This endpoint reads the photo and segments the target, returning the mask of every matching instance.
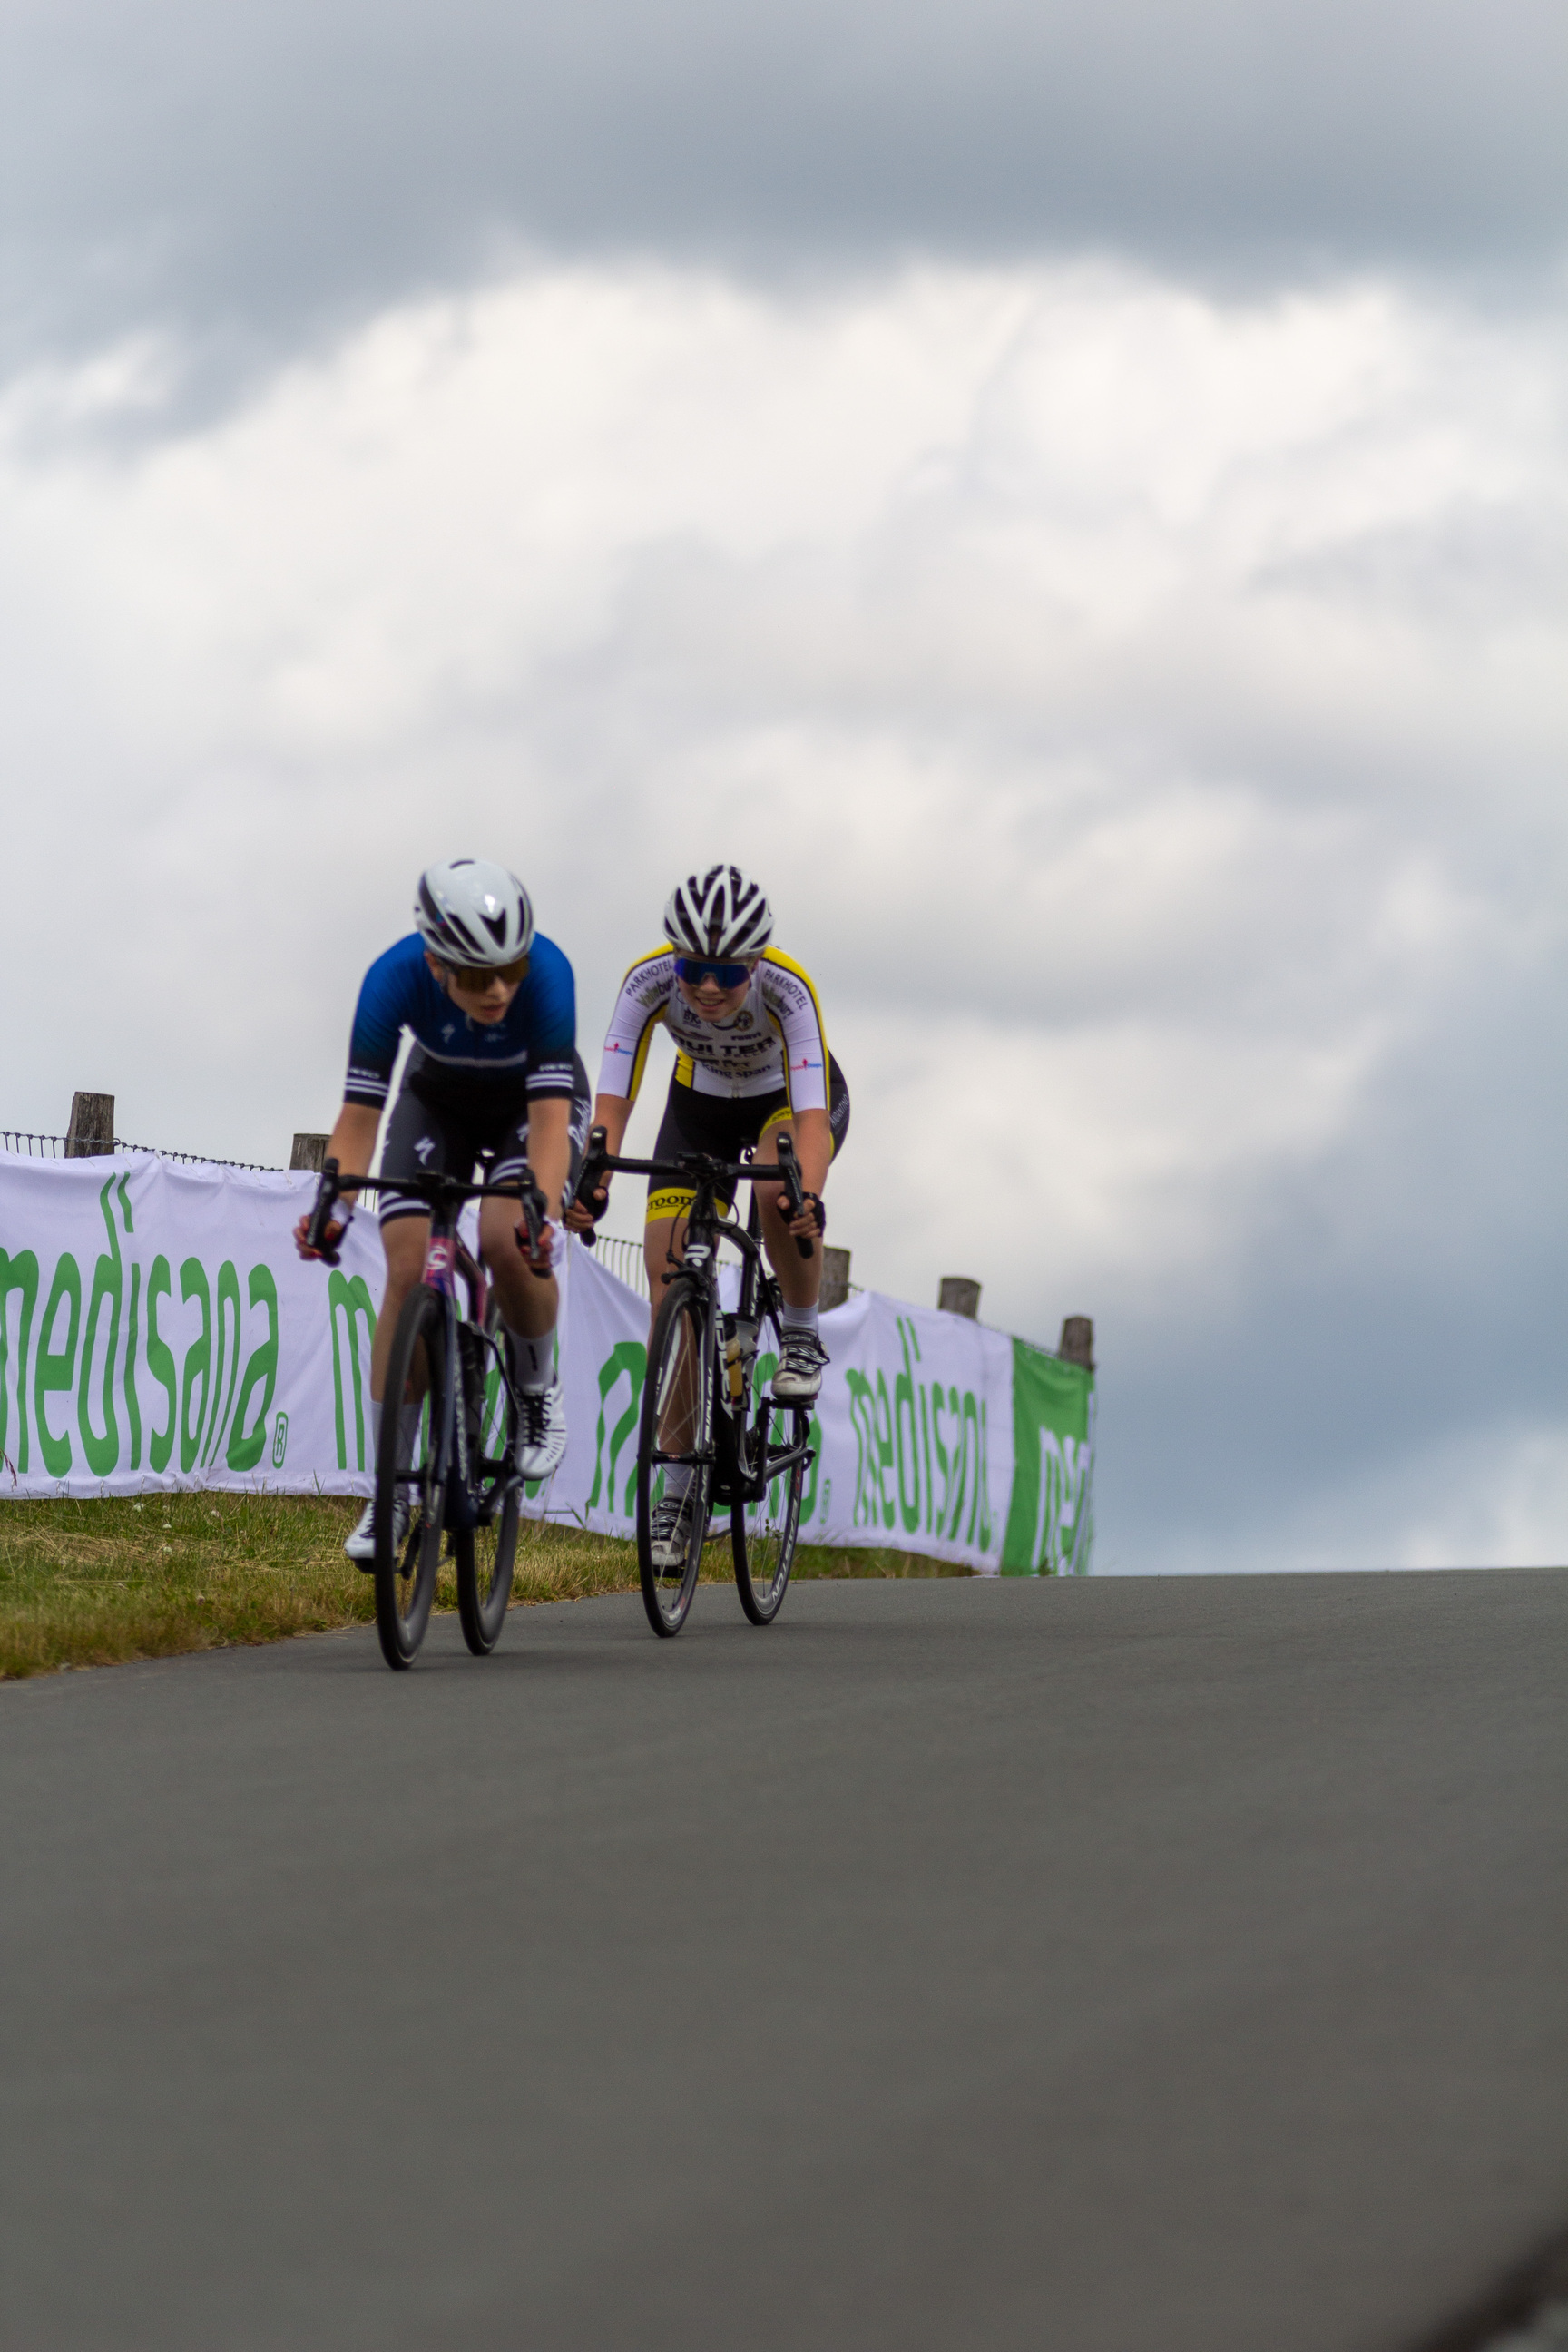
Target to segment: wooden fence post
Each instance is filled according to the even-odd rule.
[[[961,1276],[945,1276],[941,1278],[937,1309],[973,1319],[977,1319],[982,1286],[977,1280]]]
[[[65,1156],[69,1159],[111,1155],[113,1150],[114,1096],[79,1091],[74,1094],[67,1134]]]
[[[1080,1316],[1070,1316],[1064,1318],[1058,1353],[1060,1360],[1079,1365],[1090,1371],[1095,1369],[1093,1350],[1093,1323],[1090,1318]]]
[[[818,1304],[820,1311],[826,1312],[846,1303],[849,1292],[851,1253],[848,1249],[829,1246],[824,1244],[822,1251],[823,1267]]]
[[[321,1171],[323,1166],[329,1136],[321,1133],[296,1132],[293,1136],[289,1167],[291,1171]]]

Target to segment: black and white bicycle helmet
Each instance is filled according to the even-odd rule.
[[[735,961],[759,956],[773,937],[773,920],[770,905],[759,886],[733,865],[717,865],[700,875],[689,875],[672,892],[664,911],[664,933],[679,952],[699,958]]]
[[[459,859],[431,865],[420,877],[414,908],[415,925],[433,953],[447,963],[478,969],[509,965],[529,953],[534,932],[533,908],[527,891],[516,877],[490,860]]]

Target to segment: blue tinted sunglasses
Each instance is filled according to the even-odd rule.
[[[698,985],[710,975],[720,988],[727,990],[737,988],[750,978],[751,967],[745,963],[712,961],[678,955],[674,961],[677,976],[690,984]]]

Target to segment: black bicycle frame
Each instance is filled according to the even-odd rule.
[[[763,1245],[748,1229],[717,1213],[716,1192],[721,1182],[783,1183],[797,1208],[802,1198],[798,1171],[786,1135],[780,1138],[778,1163],[727,1163],[703,1154],[684,1154],[662,1161],[614,1158],[602,1150],[603,1129],[595,1129],[579,1180],[577,1199],[586,1200],[605,1172],[638,1173],[688,1181],[694,1187],[681,1259],[671,1263],[700,1278],[704,1294],[708,1352],[719,1406],[733,1429],[737,1401],[730,1397],[718,1337],[717,1246],[726,1240],[742,1252],[743,1262],[739,1319],[754,1322],[757,1293],[767,1277]],[[755,1426],[761,1441],[758,1450],[763,1469],[742,1476],[733,1439],[714,1455],[715,1501],[760,1502],[773,1481],[812,1455],[806,1442],[770,1455],[766,1441],[774,1406],[772,1398],[760,1402]],[[656,1454],[652,1461],[707,1459],[705,1455]]]
[[[489,1282],[482,1266],[469,1252],[456,1230],[461,1209],[469,1199],[505,1198],[521,1203],[531,1235],[535,1232],[540,1206],[539,1188],[527,1176],[504,1185],[476,1184],[441,1175],[404,1179],[352,1178],[352,1188],[417,1200],[429,1209],[430,1231],[420,1280],[443,1300],[446,1347],[438,1425],[434,1395],[430,1396],[432,1444],[437,1479],[446,1498],[446,1523],[469,1532],[483,1517],[472,1502],[478,1480],[470,1459],[466,1419],[458,1409],[458,1318],[457,1284],[461,1276],[468,1295],[470,1328],[482,1331],[489,1301]],[[323,1247],[325,1230],[341,1192],[337,1162],[329,1160],[324,1167],[307,1240],[331,1264],[337,1255]],[[420,1484],[429,1472],[426,1468],[401,1475],[407,1485]],[[493,1507],[499,1507],[510,1482],[498,1483]],[[455,1460],[458,1477],[451,1478]]]

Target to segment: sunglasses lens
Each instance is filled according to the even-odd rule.
[[[493,982],[498,980],[508,985],[518,984],[527,972],[529,959],[525,956],[507,965],[479,969],[451,966],[455,983],[461,992],[478,994],[485,992]]]
[[[742,963],[726,962],[707,962],[689,958],[676,958],[676,968],[678,976],[695,986],[710,977],[718,986],[727,990],[740,986],[749,976],[749,967]]]

